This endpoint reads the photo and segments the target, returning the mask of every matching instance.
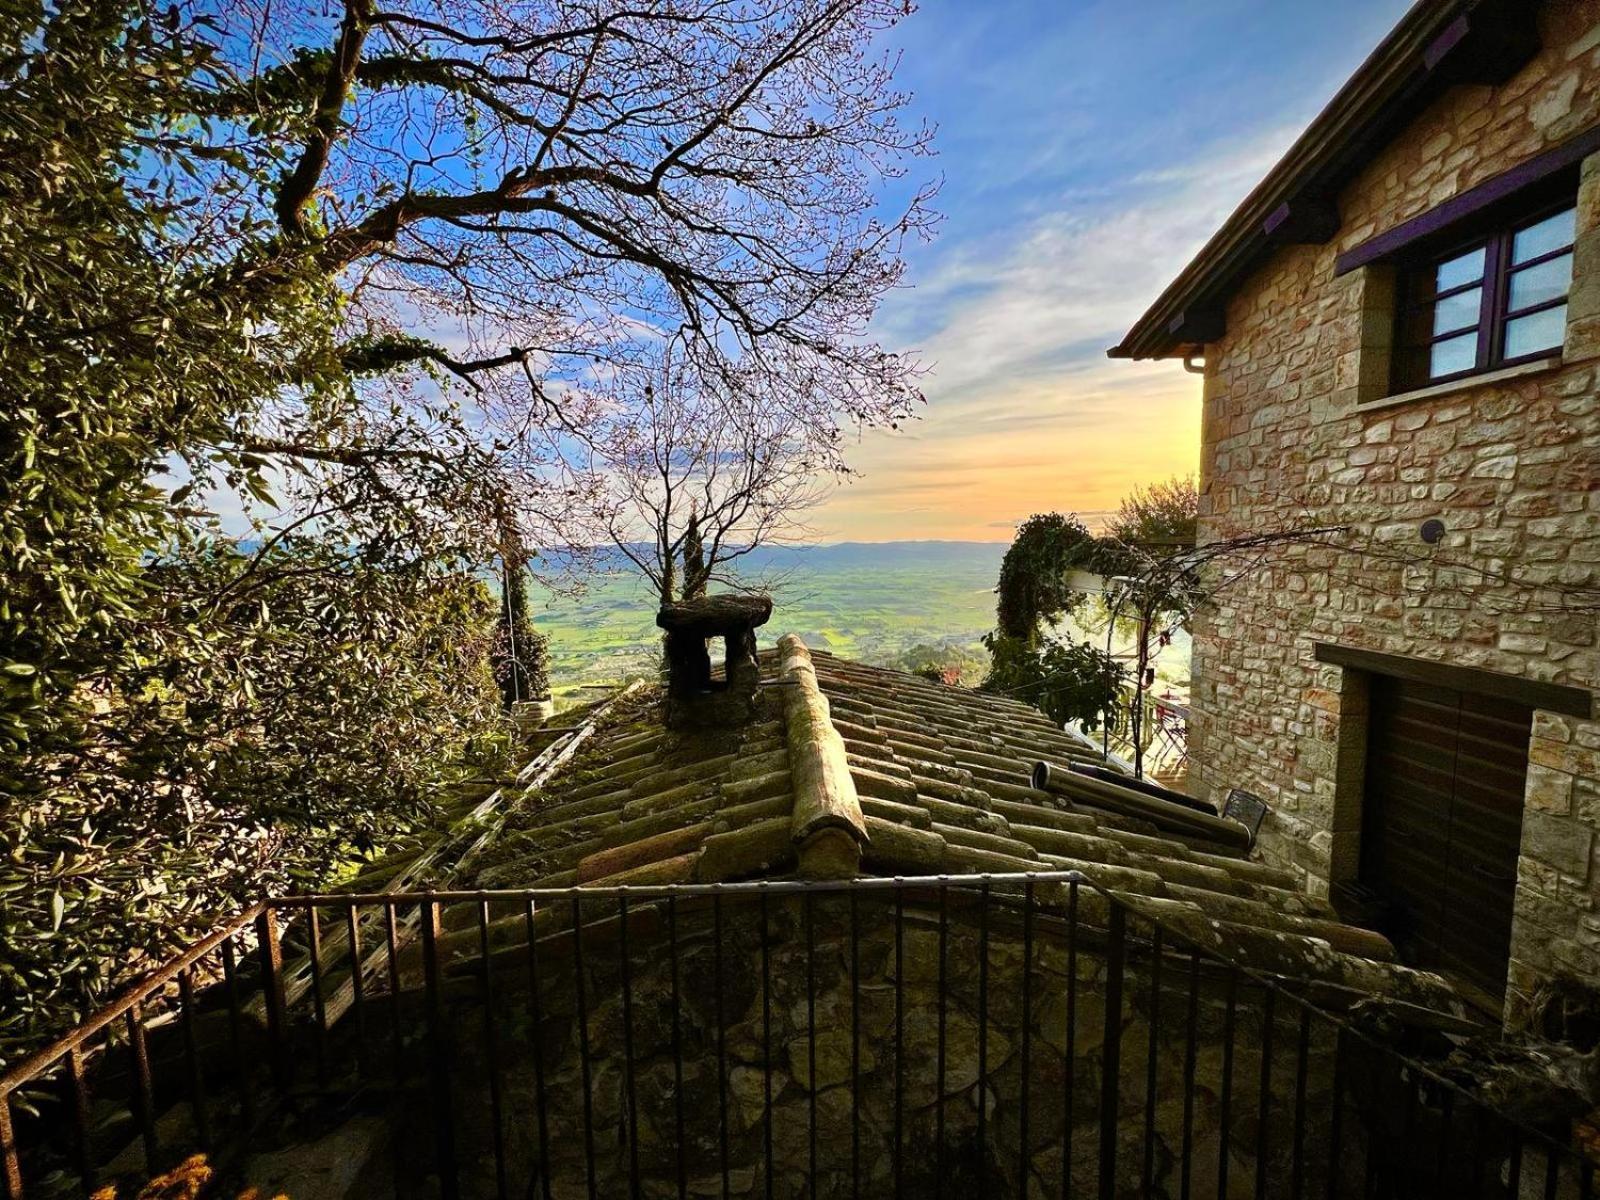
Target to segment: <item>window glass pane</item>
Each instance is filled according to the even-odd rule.
[[[1510,276],[1509,311],[1515,312],[1565,297],[1570,286],[1572,270],[1572,255],[1569,253],[1542,263],[1516,271]]]
[[[1480,246],[1464,254],[1441,263],[1436,270],[1436,292],[1442,292],[1481,280],[1484,274],[1485,258],[1485,247]]]
[[[1432,346],[1429,371],[1430,378],[1437,378],[1472,369],[1476,364],[1478,337],[1475,329],[1470,333],[1436,343]]]
[[[1479,321],[1482,296],[1482,288],[1480,287],[1446,297],[1438,301],[1434,309],[1433,332],[1434,337],[1464,329],[1476,327]]]
[[[1513,239],[1512,258],[1513,263],[1519,263],[1572,245],[1575,239],[1575,209],[1567,209],[1515,234]]]
[[[1562,305],[1507,322],[1505,330],[1504,357],[1510,359],[1557,349],[1563,345],[1566,321],[1567,305]]]

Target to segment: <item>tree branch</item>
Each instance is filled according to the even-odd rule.
[[[347,0],[345,14],[309,134],[299,160],[279,191],[274,206],[281,227],[290,234],[303,235],[306,227],[305,212],[315,192],[342,124],[342,114],[357,68],[368,30],[371,13],[371,0]]]

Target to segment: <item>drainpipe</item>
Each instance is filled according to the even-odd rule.
[[[1200,351],[1188,353],[1183,356],[1182,363],[1184,369],[1190,374],[1205,374],[1204,351]],[[1196,364],[1197,359],[1201,360]]]

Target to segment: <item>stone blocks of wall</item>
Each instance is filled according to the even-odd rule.
[[[1519,864],[1507,1020],[1518,1025],[1527,1017],[1543,981],[1560,977],[1592,982],[1600,977],[1600,863],[1597,859],[1600,823],[1600,721],[1587,721],[1541,712],[1535,718],[1529,756],[1527,799]]]

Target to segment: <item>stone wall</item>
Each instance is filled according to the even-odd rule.
[[[1072,1194],[1097,1194],[1101,1089],[1107,1064],[1107,967],[1102,938],[1085,928],[1076,955],[1069,1049],[1069,956],[1060,925],[1040,909],[1027,961],[1020,915],[992,912],[986,935],[974,907],[950,897],[942,974],[937,906],[907,902],[898,947],[893,903],[879,896],[819,901],[808,925],[797,900],[771,899],[764,940],[755,904],[725,904],[720,923],[703,907],[680,905],[670,928],[633,929],[625,992],[618,940],[585,939],[581,1022],[571,955],[542,956],[538,1021],[523,995],[501,1000],[498,1054],[511,1194],[540,1195],[545,1171],[555,1200],[587,1196],[587,1157],[593,1153],[596,1195],[626,1196],[634,1169],[644,1197],[676,1197],[680,1146],[687,1195],[722,1195],[721,1146],[726,1140],[729,1195],[767,1195],[767,1137],[771,1138],[772,1195],[785,1198],[894,1195],[894,1133],[900,1133],[903,1195],[914,1197],[975,1195],[1001,1197],[1061,1194],[1064,1134],[1070,1129]],[[1155,989],[1143,932],[1133,928],[1119,1019],[1112,1022],[1120,1064],[1117,1194],[1128,1197],[1178,1194],[1187,1109],[1192,1194],[1218,1193],[1227,1017],[1224,982],[1209,966],[1193,976],[1186,956],[1168,956]],[[1261,1104],[1262,993],[1247,985],[1236,992],[1227,1162],[1232,1194],[1253,1194],[1259,1145],[1275,1188],[1289,1178],[1297,1107],[1299,1013],[1283,1004],[1274,1022],[1267,1106]],[[495,1194],[480,1004],[466,996],[447,1020],[464,1197]],[[1332,1031],[1319,1023],[1307,1039],[1301,1134],[1308,1194],[1326,1194]],[[430,1106],[421,1090],[400,1110],[417,1123],[401,1135],[403,1195],[432,1196]],[[540,1046],[548,1114],[542,1162],[531,1046]],[[1343,1134],[1349,1160],[1361,1162],[1359,1122],[1350,1119]],[[1154,1082],[1150,1138],[1145,1135],[1147,1087]],[[524,963],[499,975],[526,980]],[[1151,1188],[1142,1185],[1147,1145]],[[1187,1054],[1191,1018],[1196,1052]]]
[[[1600,122],[1600,1],[1543,5],[1540,55],[1503,87],[1455,87],[1419,115],[1339,196],[1343,225],[1332,243],[1282,248],[1232,297],[1224,339],[1207,349],[1201,481],[1202,537],[1208,539],[1319,526],[1347,527],[1324,544],[1282,547],[1231,587],[1195,623],[1192,777],[1202,796],[1244,786],[1273,805],[1260,843],[1267,859],[1296,868],[1313,891],[1355,872],[1365,694],[1347,673],[1314,660],[1315,642],[1337,643],[1589,688],[1600,685],[1595,594],[1600,575],[1600,160],[1584,163],[1576,269],[1565,352],[1560,364],[1390,406],[1357,407],[1386,393],[1392,280],[1381,267],[1334,276],[1337,254]],[[1534,752],[1562,762],[1573,783],[1564,802],[1544,772],[1533,775],[1518,902],[1513,1011],[1535,978],[1566,970],[1600,973],[1594,862],[1594,756],[1549,747],[1594,746],[1600,730],[1593,722],[1562,722],[1566,742],[1547,737],[1557,726],[1542,720]],[[1448,529],[1437,548],[1422,544],[1418,526],[1433,517]]]
[[[1596,830],[1600,828],[1600,724],[1542,713],[1535,720],[1530,752],[1528,789],[1519,872],[1510,986],[1516,1004],[1511,1018],[1519,1023],[1542,982],[1557,974],[1592,983],[1600,978],[1600,911],[1596,911]]]

